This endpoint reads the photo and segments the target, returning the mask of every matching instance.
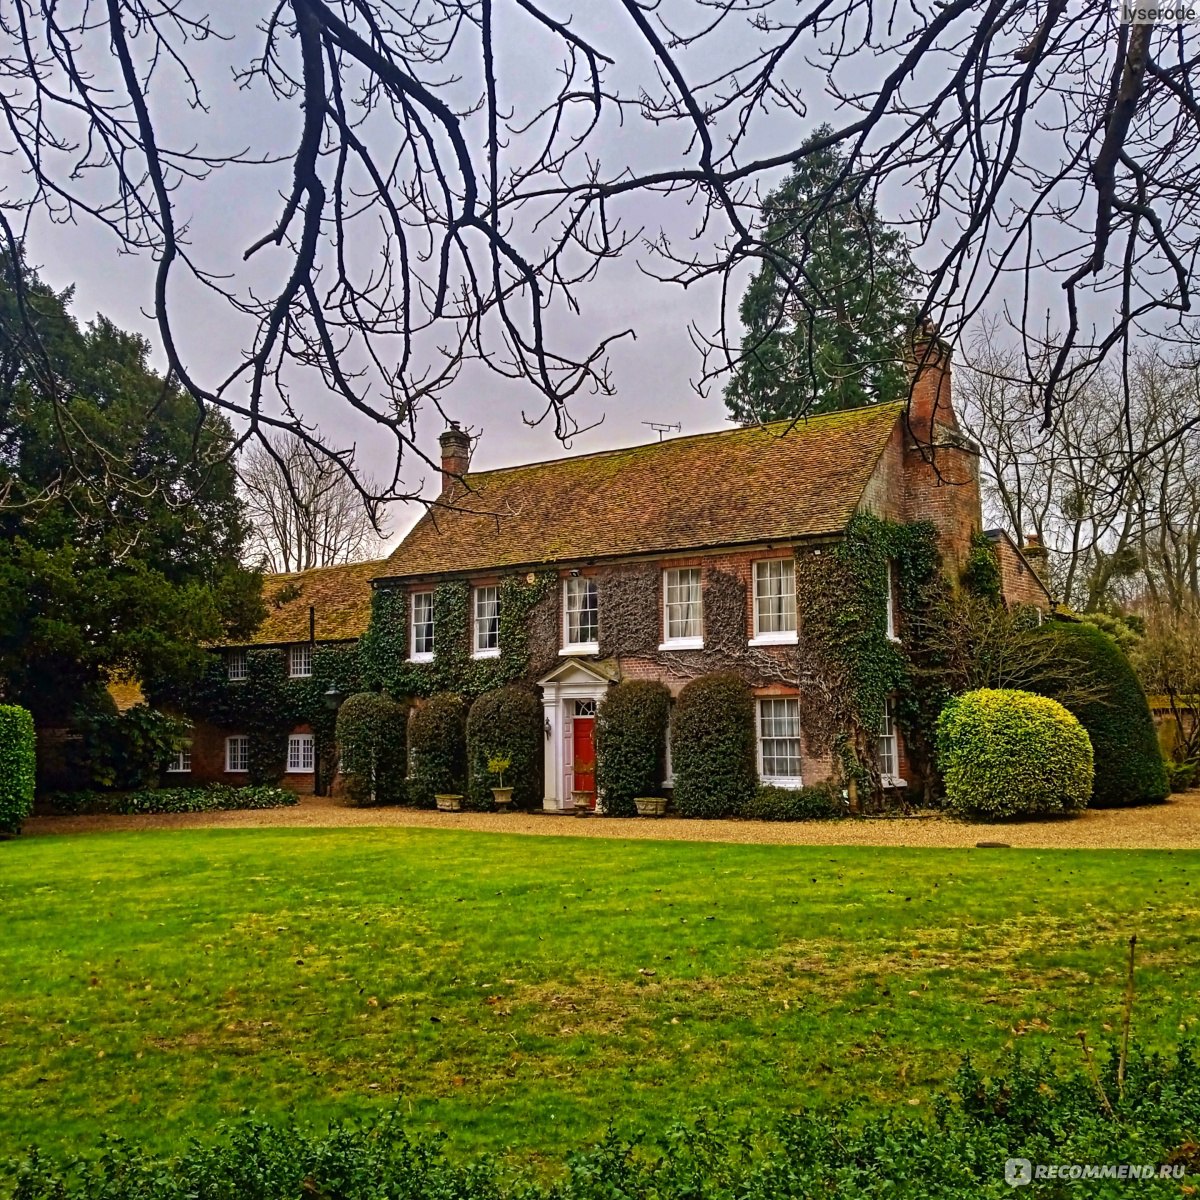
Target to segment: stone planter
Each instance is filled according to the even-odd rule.
[[[665,815],[668,802],[665,797],[635,797],[634,800],[638,815],[646,817],[661,817]]]
[[[437,794],[435,798],[438,811],[454,812],[458,812],[462,810],[463,795],[459,794]]]
[[[512,803],[513,787],[492,787],[492,792],[497,809],[503,811],[509,809]]]
[[[592,811],[593,794],[585,791],[573,791],[572,794],[574,815],[581,817],[586,817],[591,815]]]

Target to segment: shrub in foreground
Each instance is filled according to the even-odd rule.
[[[0,704],[0,833],[17,833],[32,810],[35,786],[36,768],[35,735],[33,720],[28,710],[18,706]]]
[[[433,807],[437,794],[464,794],[466,790],[466,706],[462,697],[451,693],[438,693],[414,710],[409,729],[409,769],[408,792],[409,803],[421,807]]]
[[[338,711],[335,736],[340,757],[343,787],[348,800],[355,805],[388,804],[401,803],[406,797],[406,737],[408,708],[385,694],[362,692],[347,697]]]
[[[298,801],[295,794],[285,789],[269,785],[255,785],[238,787],[222,784],[213,784],[200,788],[171,787],[130,792],[103,792],[83,791],[54,793],[48,798],[51,806],[61,814],[114,814],[123,815],[268,809],[296,805]]]
[[[603,797],[605,814],[615,816],[636,816],[635,798],[661,796],[664,773],[664,751],[670,704],[670,691],[659,681],[630,680],[622,682],[609,689],[599,707],[596,727],[597,747],[597,785]]]
[[[1086,732],[1078,720],[1055,700],[1018,690],[980,689],[952,699],[943,709],[937,724],[937,751],[948,807],[959,813],[994,818],[1047,815],[1074,811],[1086,807],[1093,784],[1092,749]]]
[[[1082,1069],[1062,1077],[1047,1056],[1028,1061],[1016,1054],[1003,1078],[986,1078],[965,1062],[949,1090],[933,1097],[931,1105],[866,1116],[831,1106],[745,1122],[706,1113],[657,1133],[624,1138],[611,1128],[598,1144],[568,1156],[562,1176],[550,1185],[485,1159],[465,1162],[449,1157],[435,1138],[410,1138],[397,1111],[369,1123],[346,1123],[322,1132],[309,1132],[292,1123],[248,1120],[217,1126],[210,1139],[189,1141],[171,1159],[155,1159],[124,1140],[109,1140],[100,1156],[33,1157],[0,1169],[0,1196],[23,1200],[185,1200],[236,1197],[240,1200],[296,1200],[301,1197],[413,1200],[685,1200],[735,1196],[743,1200],[870,1200],[995,1200],[1015,1194],[1004,1178],[1007,1158],[1024,1158],[1035,1164],[1137,1164],[1138,1181],[1033,1184],[1028,1195],[1114,1197],[1132,1194],[1152,1198],[1190,1194],[1190,1177],[1200,1170],[1200,1072],[1186,1047],[1172,1057],[1131,1055],[1121,1087],[1113,1055],[1092,1080]]]
[[[473,808],[488,810],[494,806],[491,787],[512,786],[514,805],[519,808],[540,807],[542,798],[542,710],[539,698],[530,688],[513,684],[484,693],[475,700],[470,709],[466,728],[470,801]],[[489,770],[489,762],[508,759],[502,785],[499,772]]]
[[[1062,651],[1063,671],[1070,679],[1090,681],[1100,694],[1088,702],[1066,704],[1087,730],[1093,749],[1095,771],[1091,807],[1113,807],[1162,802],[1169,793],[1169,781],[1146,694],[1128,658],[1111,636],[1090,622],[1051,621],[1040,635],[1056,638]],[[1056,695],[1058,680],[1050,679],[1036,689],[1050,696]]]
[[[825,783],[812,786],[793,789],[761,784],[743,807],[741,814],[744,818],[767,821],[796,821],[838,818],[846,815],[846,808],[842,801],[840,789],[832,784]]]
[[[749,685],[734,672],[720,672],[694,679],[683,688],[677,700],[672,720],[671,742],[675,807],[681,816],[715,818],[739,815],[753,794],[757,783],[754,703]]]

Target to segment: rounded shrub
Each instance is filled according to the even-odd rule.
[[[466,794],[466,703],[460,695],[449,693],[437,693],[415,709],[409,725],[409,764],[408,797],[410,803],[422,807],[433,807],[437,794]]]
[[[952,699],[943,709],[937,724],[937,751],[949,808],[961,814],[994,818],[1048,815],[1086,808],[1094,780],[1092,748],[1085,727],[1065,708],[1054,699],[1019,690],[980,689]]]
[[[34,798],[36,773],[35,730],[30,711],[18,706],[0,705],[0,833],[17,833],[32,810]]]
[[[490,809],[493,805],[492,786],[512,786],[514,806],[522,808],[540,807],[542,796],[542,713],[540,700],[530,688],[513,684],[480,695],[471,706],[466,727],[470,802],[473,808]],[[508,762],[502,773],[488,767],[504,760]]]
[[[340,756],[343,782],[347,798],[355,805],[388,804],[402,803],[406,798],[406,740],[408,708],[385,694],[364,692],[349,696],[342,704],[337,715],[335,736]]]
[[[747,683],[734,672],[720,672],[695,679],[685,686],[677,699],[672,721],[671,746],[675,784],[674,799],[676,810],[683,816],[713,818],[739,815],[754,793],[757,782],[754,707],[753,696]]]
[[[1053,621],[1044,627],[1041,636],[1055,637],[1062,649],[1062,679],[1076,685],[1081,681],[1090,683],[1097,693],[1096,697],[1080,704],[1064,691],[1061,697],[1087,731],[1092,742],[1095,769],[1091,807],[1114,807],[1162,802],[1170,792],[1169,779],[1144,689],[1124,652],[1110,635],[1092,623]],[[1051,677],[1036,690],[1055,697],[1062,683]]]
[[[620,683],[609,689],[598,709],[597,730],[597,784],[607,815],[636,816],[635,797],[662,795],[665,741],[671,699],[669,689],[660,682],[632,680]]]

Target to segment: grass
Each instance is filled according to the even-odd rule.
[[[397,1104],[419,1125],[445,1129],[455,1150],[502,1150],[533,1160],[597,1138],[610,1118],[625,1128],[720,1103],[736,1114],[832,1099],[865,1106],[923,1104],[969,1050],[986,1066],[1017,1040],[1059,1046],[1074,1066],[1079,1028],[1099,1042],[1119,1027],[1125,940],[1140,938],[1135,1036],[1145,1045],[1174,1044],[1200,1014],[1200,854],[1180,852],[918,851],[529,838],[448,831],[271,829],[47,837],[0,844],[0,1080],[0,1153],[90,1144],[110,1129],[162,1148],[242,1110],[291,1111],[314,1121]]]

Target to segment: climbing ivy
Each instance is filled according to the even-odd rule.
[[[976,532],[972,537],[962,576],[963,585],[974,595],[998,604],[1002,597],[1002,584],[1000,568],[995,548],[990,539],[981,532]]]

